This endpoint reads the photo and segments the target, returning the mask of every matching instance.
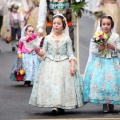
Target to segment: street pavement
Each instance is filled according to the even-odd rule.
[[[102,110],[102,105],[87,104],[84,106],[78,109],[68,110],[66,110],[64,114],[62,114],[55,116],[51,114],[51,108],[39,108],[29,105],[28,103],[30,96],[32,88],[32,86],[30,87],[24,87],[22,82],[14,82],[9,80],[9,76],[12,68],[12,66],[15,61],[17,57],[17,56],[16,52],[12,52],[11,48],[11,44],[6,44],[4,40],[0,39],[0,49],[2,50],[0,54],[0,120],[9,120],[28,119],[68,119],[78,118],[77,120],[80,118],[117,118],[117,120],[120,118],[120,113],[119,115],[120,108],[119,106],[115,106],[115,111],[112,113],[103,113]],[[90,39],[92,36],[93,31],[94,19],[90,18],[87,16],[83,16],[80,20],[80,68],[82,75],[84,72],[84,71],[88,56],[88,52]]]

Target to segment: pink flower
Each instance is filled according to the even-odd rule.
[[[98,36],[100,39],[104,37],[103,36],[102,34]]]
[[[26,42],[30,42],[32,40],[30,36],[26,41]]]
[[[32,34],[26,41],[27,43],[32,41],[36,39],[37,38],[37,34]]]
[[[37,34],[32,34],[32,38],[35,39],[37,38]]]

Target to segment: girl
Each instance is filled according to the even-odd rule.
[[[95,43],[92,43],[91,50],[93,54],[94,54],[92,59],[90,61],[86,69],[84,79],[84,101],[87,102],[99,104],[103,104],[103,112],[113,111],[114,109],[114,104],[116,104],[120,105],[120,64],[119,59],[117,53],[120,52],[120,39],[118,34],[113,32],[111,32],[111,30],[114,26],[114,24],[113,20],[111,16],[103,16],[100,21],[100,26],[101,28],[104,33],[110,36],[107,42],[107,45],[99,45]],[[103,55],[103,51],[106,50],[107,48],[107,53]]]
[[[8,17],[6,27],[7,27],[7,31],[8,33],[11,29],[12,44],[12,51],[15,51],[15,47],[14,40],[16,40],[16,34],[19,40],[21,36],[21,21],[24,21],[24,19],[22,15],[22,13],[21,15],[18,11],[19,6],[15,4],[14,3],[11,7],[11,11]]]
[[[38,67],[40,62],[38,58],[36,53],[34,52],[34,48],[32,44],[31,43],[27,43],[26,41],[29,37],[31,35],[34,33],[34,29],[32,25],[28,25],[23,28],[21,36],[22,36],[19,42],[18,47],[18,56],[21,56],[22,53],[22,60],[23,68],[25,71],[25,75],[24,79],[25,83],[24,81],[24,86],[30,86],[30,83],[33,82],[34,82],[35,77],[37,70]],[[16,80],[13,73],[12,73],[10,77],[11,80]],[[37,43],[38,47],[40,43],[40,39],[38,39],[36,43]],[[14,68],[13,69],[14,71]]]
[[[39,107],[49,107],[53,108],[52,111],[53,113],[58,114],[58,112],[63,112],[65,108],[66,109],[71,109],[75,108],[80,107],[83,105],[82,86],[82,79],[80,75],[79,71],[76,70],[75,63],[75,58],[72,49],[72,44],[71,40],[69,36],[68,26],[67,26],[65,17],[61,14],[58,14],[53,17],[53,28],[51,34],[45,37],[43,48],[42,50],[36,50],[37,54],[41,57],[43,58],[43,60],[38,70],[37,77],[35,81],[30,99],[29,104]]]

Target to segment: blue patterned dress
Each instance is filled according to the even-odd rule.
[[[120,61],[117,55],[118,52],[120,52],[120,42],[119,35],[115,33],[112,33],[111,37],[109,38],[108,43],[110,43],[114,45],[115,47],[115,51],[108,49],[107,48],[107,53],[106,55],[102,55],[104,54],[98,52],[98,46],[99,45],[93,44],[92,49],[95,55],[93,59],[91,61],[86,69],[85,75],[84,78],[84,101],[87,102],[101,104],[115,104],[120,105]]]
[[[44,42],[43,48],[46,52],[46,54],[43,61],[42,61],[38,70],[37,78],[36,79],[33,87],[31,96],[29,102],[29,104],[39,107],[53,107],[65,109],[71,109],[83,106],[83,81],[79,71],[76,68],[76,74],[73,76],[71,76],[70,72],[70,68],[71,64],[69,60],[72,59],[74,59],[74,55],[72,49],[72,45],[71,40],[68,36],[64,35],[63,39],[59,41],[55,40],[50,35],[48,36],[47,36]]]

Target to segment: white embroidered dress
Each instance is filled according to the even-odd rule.
[[[54,107],[66,109],[70,109],[83,106],[83,93],[82,95],[83,88],[82,79],[78,70],[76,70],[76,74],[73,76],[71,76],[70,71],[70,69],[71,65],[69,60],[71,59],[75,59],[72,49],[71,40],[69,37],[64,34],[64,36],[63,40],[57,41],[52,38],[51,35],[47,36],[45,40],[45,42],[43,48],[46,52],[46,54],[43,61],[42,61],[38,70],[38,73],[33,87],[32,92],[30,99],[29,104],[40,107]]]

